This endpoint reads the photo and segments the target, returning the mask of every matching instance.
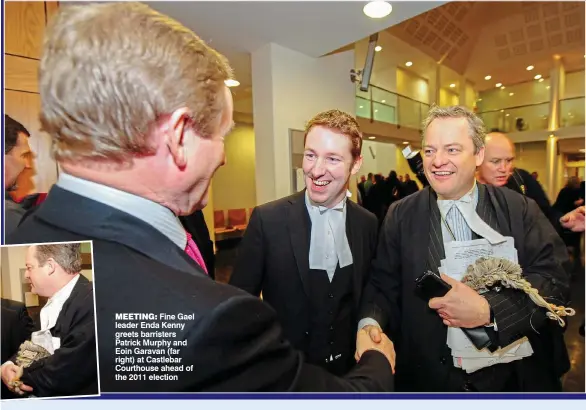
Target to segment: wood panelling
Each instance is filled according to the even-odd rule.
[[[5,88],[11,90],[17,90],[38,93],[38,71],[39,61],[33,59],[9,55],[5,55]]]
[[[13,1],[5,3],[6,24],[5,29],[5,100],[6,113],[24,125],[31,134],[29,144],[35,155],[32,170],[26,170],[19,176],[16,196],[22,196],[36,192],[47,192],[57,179],[57,168],[56,163],[51,157],[51,139],[47,134],[40,131],[39,115],[40,111],[40,97],[38,93],[38,68],[44,33],[47,18],[53,15],[58,8],[58,2],[45,3],[41,2],[32,2]]]
[[[49,22],[52,17],[57,11],[59,6],[59,2],[55,1],[47,1],[46,3],[45,1],[46,13],[46,19],[47,23]]]
[[[45,6],[43,2],[31,2],[11,1],[5,3],[5,53],[13,54],[40,59],[40,54],[45,26]]]
[[[51,157],[51,140],[48,134],[40,131],[39,115],[40,109],[40,98],[39,94],[5,90],[5,99],[6,113],[24,125],[30,133],[29,144],[35,155],[33,163],[33,168],[22,173],[17,181],[18,189],[15,196],[23,196],[35,192],[46,192],[57,181],[57,169],[55,161]]]

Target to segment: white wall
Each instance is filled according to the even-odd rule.
[[[332,109],[338,109],[355,115],[355,87],[349,78],[349,70],[354,67],[354,50],[321,58],[313,58],[271,42],[252,53],[253,110],[255,131],[255,151],[256,201],[258,205],[289,195],[293,192],[292,181],[291,151],[289,133],[290,129],[302,130],[308,120],[321,111]]]
[[[23,298],[20,274],[20,269],[25,268],[26,252],[28,246],[12,246],[8,247],[2,248],[2,258],[1,262],[2,278],[2,297],[22,302],[24,302]]]
[[[366,175],[371,172],[374,174],[381,173],[385,176],[387,176],[391,170],[396,170],[397,163],[396,156],[396,147],[394,144],[378,142],[371,140],[365,140],[363,143],[362,153],[363,157],[363,164],[357,176]]]

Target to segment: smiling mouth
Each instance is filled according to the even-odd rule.
[[[315,185],[320,186],[326,186],[332,181],[324,181],[312,180]]]
[[[455,173],[451,171],[434,171],[432,172],[434,175],[441,176],[449,176]]]

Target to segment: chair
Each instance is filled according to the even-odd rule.
[[[228,209],[228,216],[229,224],[236,229],[241,230],[245,230],[247,225],[247,219],[246,210],[243,208],[239,209]]]

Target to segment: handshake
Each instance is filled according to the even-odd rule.
[[[395,368],[396,355],[392,341],[386,336],[378,326],[368,325],[360,329],[357,334],[355,358],[358,362],[364,352],[370,350],[376,350],[382,353],[386,357],[390,364],[394,374]]]

